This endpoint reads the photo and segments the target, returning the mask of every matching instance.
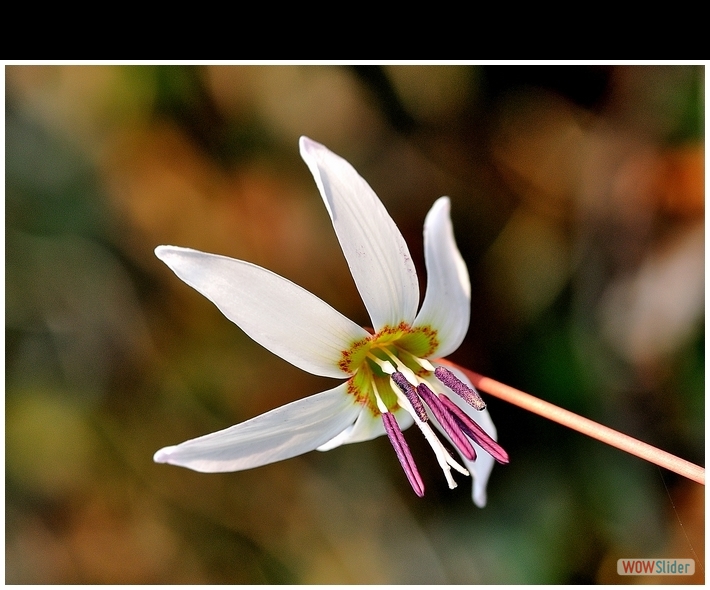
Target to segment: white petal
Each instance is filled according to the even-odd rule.
[[[296,456],[315,449],[350,426],[356,418],[361,408],[346,391],[346,384],[288,404],[232,427],[188,441],[178,445],[164,448],[155,453],[153,461],[176,465],[202,472],[225,472],[245,470]]]
[[[332,439],[319,447],[318,451],[325,451],[330,450],[342,445],[371,440],[385,434],[386,433],[381,416],[374,416],[369,408],[363,407],[355,423]],[[413,424],[413,419],[408,413],[403,410],[399,409],[395,413],[400,430],[403,431]]]
[[[353,277],[367,309],[376,331],[387,325],[393,326],[403,321],[411,324],[416,314],[419,301],[419,292],[416,271],[407,246],[399,230],[372,189],[350,164],[321,145],[305,137],[300,138],[301,155],[311,171],[324,201]]]
[[[456,245],[449,213],[451,204],[447,197],[441,197],[434,204],[426,217],[424,229],[424,242],[427,273],[427,289],[422,307],[414,323],[414,327],[429,325],[437,331],[439,346],[435,353],[439,357],[443,357],[455,351],[460,345],[468,331],[470,316],[470,302],[471,290],[468,271]]]
[[[460,457],[471,474],[473,480],[472,495],[473,502],[480,508],[485,507],[487,500],[487,495],[486,490],[489,477],[495,464],[494,458],[475,443],[472,443],[477,453],[477,459],[473,462],[462,456]],[[466,411],[468,415],[476,421],[492,438],[496,439],[496,432],[489,414],[487,410],[478,411],[473,409],[468,406],[463,408],[464,402],[461,402],[460,406]]]
[[[495,462],[492,456],[475,443],[471,442],[477,454],[476,461],[471,461],[460,455],[462,461],[470,473],[473,480],[472,497],[474,503],[481,508],[485,507],[487,499],[486,486]],[[493,439],[497,441],[497,431],[487,410],[478,411],[470,406],[455,393],[437,381],[431,384],[444,391],[449,398],[488,433]],[[450,367],[447,367],[463,382],[471,386],[470,380],[462,373]],[[435,420],[435,423],[444,436],[448,437]]]
[[[232,321],[257,342],[272,352],[296,366],[313,374],[337,378],[348,376],[338,366],[342,351],[348,349],[354,342],[368,336],[367,332],[314,295],[277,274],[247,262],[185,248],[170,246],[158,246],[154,253],[183,280],[209,299]]]

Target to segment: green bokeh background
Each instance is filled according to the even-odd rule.
[[[153,257],[154,246],[174,243],[261,264],[305,287],[363,326],[369,323],[312,178],[298,155],[297,138],[305,133],[349,160],[376,191],[406,237],[425,286],[421,229],[428,208],[440,195],[450,195],[456,236],[473,281],[472,321],[465,343],[451,358],[460,364],[704,465],[704,69],[698,66],[7,66],[6,71],[6,582],[17,583],[624,583],[640,581],[615,575],[619,557],[695,558],[697,576],[650,582],[704,582],[704,488],[492,397],[488,407],[512,462],[493,470],[485,510],[472,506],[468,480],[449,491],[431,452],[414,429],[405,433],[427,485],[424,499],[414,496],[386,439],[355,444],[240,473],[207,475],[151,462],[156,449],[228,426],[333,385],[332,381],[305,374],[258,346]]]

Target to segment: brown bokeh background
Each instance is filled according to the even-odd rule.
[[[474,284],[471,328],[454,361],[704,465],[704,69],[695,66],[407,66],[7,66],[6,84],[6,582],[13,583],[556,583],[700,582],[704,580],[704,488],[492,398],[488,405],[511,464],[493,469],[485,510],[472,506],[468,480],[450,492],[426,444],[413,429],[406,433],[428,489],[423,500],[413,494],[386,439],[351,445],[240,473],[207,475],[151,462],[155,449],[222,428],[333,385],[332,381],[307,375],[258,346],[154,257],[155,245],[174,244],[236,257],[262,265],[307,288],[362,325],[369,324],[313,180],[298,154],[297,137],[306,134],[349,160],[376,191],[406,237],[425,286],[421,230],[428,207],[441,195],[450,195],[456,236]],[[619,578],[615,565],[619,557],[695,558],[697,574],[691,578]]]

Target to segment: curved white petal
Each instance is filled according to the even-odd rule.
[[[471,461],[459,454],[463,463],[470,473],[473,480],[472,497],[474,503],[481,508],[485,507],[487,501],[486,486],[495,462],[492,456],[475,443],[471,442],[477,454],[476,461]],[[497,441],[497,430],[487,410],[477,411],[464,401],[455,393],[437,381],[435,387],[444,391],[449,398],[488,433],[493,439]],[[462,373],[451,367],[447,367],[463,382],[471,386],[470,380]],[[435,420],[437,426],[444,436],[449,437]]]
[[[305,137],[300,137],[300,153],[313,175],[329,214],[345,257],[376,331],[387,325],[394,326],[403,321],[411,323],[415,317],[419,301],[419,291],[416,271],[407,246],[399,230],[372,189],[350,164],[321,145]]]
[[[158,246],[155,251],[156,255],[172,269],[178,277],[212,301],[226,317],[236,324],[253,339],[272,352],[296,366],[313,374],[337,378],[348,376],[338,366],[342,351],[347,349],[356,341],[368,336],[367,332],[314,295],[277,274],[250,263],[226,257],[173,246]]]
[[[386,434],[383,422],[381,416],[374,416],[369,408],[363,407],[355,423],[332,439],[324,444],[318,447],[318,451],[328,451],[344,444],[348,444],[367,441]],[[410,414],[400,408],[395,413],[400,430],[404,431],[412,425],[413,419]]]
[[[444,357],[456,350],[464,339],[469,327],[471,287],[467,269],[456,245],[449,213],[450,203],[448,197],[441,197],[433,205],[426,218],[424,228],[424,242],[427,273],[427,289],[422,307],[414,323],[415,327],[428,325],[437,330],[439,345],[434,354],[439,357]]]
[[[480,508],[485,507],[487,500],[487,495],[486,491],[488,480],[492,471],[495,461],[493,457],[476,444],[472,443],[478,456],[473,462],[461,456],[462,461],[470,473],[473,480],[472,495],[473,502]],[[459,400],[454,400],[457,404],[465,410],[469,416],[475,420],[492,438],[496,439],[496,432],[489,414],[487,410],[478,411],[471,408],[470,406],[464,407],[465,402],[459,403]]]
[[[356,418],[361,408],[347,392],[347,385],[343,384],[335,388],[288,404],[226,429],[159,450],[154,455],[154,462],[172,464],[203,472],[228,472],[253,468],[296,456],[315,449],[351,425]]]

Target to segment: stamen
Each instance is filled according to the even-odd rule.
[[[469,476],[469,472],[455,461],[449,454],[429,425],[426,421],[421,419],[420,412],[423,417],[428,420],[425,410],[421,401],[418,397],[414,388],[401,373],[395,373],[390,377],[396,384],[398,388],[393,388],[394,393],[397,395],[400,405],[414,416],[417,425],[434,452],[438,462],[443,471],[450,489],[454,489],[457,485],[451,474],[451,466],[462,474]],[[417,412],[412,405],[413,401],[419,409]],[[402,394],[397,390],[402,389]]]
[[[480,411],[485,409],[486,405],[477,390],[473,387],[466,384],[459,379],[451,372],[445,368],[440,366],[435,369],[435,376],[445,385],[457,394],[475,409]]]
[[[388,357],[396,367],[396,371],[402,373],[410,383],[417,383],[417,377],[415,373],[405,364],[399,359],[397,355],[386,349],[380,349],[383,353],[387,355]]]
[[[421,422],[426,422],[428,419],[425,409],[415,390],[413,385],[409,382],[401,372],[396,372],[391,375],[391,379],[404,394],[411,405],[414,411]]]
[[[374,381],[372,383],[373,391],[378,409],[381,414],[387,413],[389,411],[388,409],[382,400],[380,396]]]
[[[439,398],[442,403],[453,415],[461,428],[466,434],[470,438],[493,457],[498,462],[504,464],[509,463],[509,457],[507,453],[503,448],[460,408],[444,394],[440,394]]]
[[[367,353],[367,358],[368,358],[380,366],[381,369],[387,374],[391,374],[396,371],[395,367],[388,361],[383,360],[371,353]]]
[[[476,458],[476,452],[453,416],[426,384],[422,383],[417,388],[417,393],[430,408],[439,423],[446,432],[453,443],[462,454],[464,456],[473,462]]]
[[[410,484],[415,492],[419,497],[423,497],[424,493],[424,485],[408,446],[393,414],[389,412],[383,412],[382,418],[386,432]]]
[[[418,363],[421,366],[428,371],[432,372],[436,370],[435,369],[434,365],[427,360],[422,358],[417,357],[413,357]]]
[[[395,356],[383,350],[398,368],[389,377],[396,387],[391,388],[397,397],[399,405],[413,416],[417,425],[432,449],[451,489],[458,487],[451,473],[452,468],[467,476],[471,475],[466,469],[454,460],[433,431],[428,422],[427,413],[414,385],[419,381],[415,374]],[[408,446],[394,417],[383,404],[373,379],[372,383],[374,395],[383,420],[386,431],[400,462],[416,494],[423,496],[424,487]],[[451,416],[448,416],[450,423],[448,432],[466,458],[475,457],[475,452],[463,434],[462,430]],[[442,425],[446,415],[445,408],[441,407],[440,412]],[[470,448],[470,453],[465,451],[465,444]],[[385,363],[382,359],[378,359],[378,364]]]
[[[427,371],[432,372],[436,371],[434,365],[427,360],[416,356],[409,352],[405,350],[400,349],[400,354],[406,355],[408,357],[414,362],[420,366]]]
[[[418,423],[422,421],[415,411],[407,397],[396,387],[391,387],[393,393],[396,395],[397,399],[398,405],[413,417],[415,422]]]

